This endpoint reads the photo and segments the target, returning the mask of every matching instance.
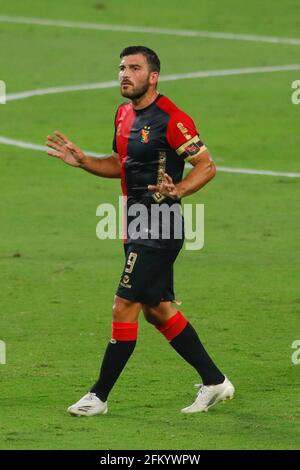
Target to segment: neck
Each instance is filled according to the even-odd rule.
[[[156,89],[154,90],[148,91],[147,93],[139,98],[135,99],[132,100],[133,106],[133,107],[135,110],[139,110],[144,108],[148,106],[157,98],[158,94],[159,94],[157,90]]]

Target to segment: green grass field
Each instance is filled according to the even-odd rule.
[[[235,400],[212,409],[209,413],[185,416],[178,411],[193,401],[197,375],[141,316],[139,338],[135,352],[109,399],[110,413],[104,417],[75,419],[66,414],[66,407],[82,396],[97,377],[103,351],[110,336],[112,300],[123,265],[122,241],[101,241],[96,238],[96,208],[102,202],[116,203],[120,192],[119,181],[101,179],[69,167],[39,151],[0,144],[1,197],[0,202],[1,239],[0,244],[0,339],[6,342],[8,363],[0,365],[0,449],[300,449],[299,406],[300,367],[291,363],[292,341],[300,339],[299,246],[299,178],[219,172],[213,182],[185,202],[205,203],[205,248],[196,252],[183,250],[176,264],[176,291],[184,313],[196,328],[212,356],[234,383],[237,391]],[[0,22],[1,59],[0,78],[6,82],[8,93],[51,87],[108,81],[117,79],[118,53],[127,45],[141,43],[156,50],[162,61],[162,75],[209,70],[299,64],[299,45],[85,29]],[[300,107],[291,104],[291,83],[300,77],[300,70],[162,82],[158,90],[171,98],[194,118],[203,138],[219,166],[299,173]],[[206,0],[166,1],[76,0],[0,1],[0,14],[62,20],[285,37],[300,37],[299,4],[297,0],[213,1]],[[43,145],[47,134],[58,128],[83,148],[96,152],[110,152],[115,108],[121,100],[118,88],[55,94],[13,101],[0,106],[0,136]]]

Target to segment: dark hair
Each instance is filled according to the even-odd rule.
[[[152,50],[144,46],[130,46],[123,49],[120,54],[120,58],[122,58],[125,56],[137,54],[141,54],[145,56],[147,60],[150,70],[151,71],[160,72],[160,61],[156,53]]]

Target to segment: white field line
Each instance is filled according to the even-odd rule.
[[[146,33],[172,36],[191,37],[209,38],[214,39],[244,41],[279,44],[300,45],[300,38],[292,38],[254,35],[250,34],[244,34],[198,30],[192,30],[150,27],[145,27],[125,25],[107,24],[84,22],[61,20],[56,20],[36,18],[1,15],[0,18],[0,22],[48,26],[83,29],[93,30],[122,32],[135,33]]]
[[[8,138],[4,136],[0,136],[0,144],[2,144],[21,148],[40,151],[46,152],[44,151],[51,150],[47,147],[39,144],[35,144],[9,138]],[[106,156],[105,154],[101,154],[89,151],[90,150],[84,150],[85,153],[90,156],[97,158],[102,158]]]
[[[217,169],[218,171],[231,173],[248,174],[258,175],[275,176],[289,177],[294,178],[298,178],[300,177],[300,173],[294,172],[281,172],[266,170],[248,169],[236,168],[232,168],[228,167],[218,166]]]
[[[114,25],[69,21],[41,19],[24,17],[19,17],[0,15],[0,22],[16,23],[23,24],[32,24],[48,26],[57,26],[61,27],[125,32],[159,34],[174,36],[199,37],[218,39],[261,42],[285,44],[300,45],[300,39],[239,34],[231,33],[185,30],[158,28],[151,28],[120,25]],[[201,71],[183,74],[174,74],[161,77],[160,81],[172,81],[180,79],[193,78],[216,77],[220,76],[274,72],[279,71],[300,70],[300,65],[294,64],[292,65],[260,67],[221,70]],[[7,95],[6,101],[20,100],[34,96],[67,92],[110,88],[119,86],[118,80],[107,82],[50,88],[26,91]],[[218,167],[218,171],[237,173],[266,175],[277,176],[300,177],[300,173],[278,172],[250,169],[229,168],[225,167]],[[40,145],[25,142],[0,136],[0,143],[27,149],[42,151],[46,151],[47,147]],[[100,158],[105,155],[87,151],[89,155]]]
[[[217,166],[217,170],[221,172],[235,173],[246,174],[260,175],[285,177],[300,178],[300,173],[288,172],[280,172],[265,170],[246,169],[238,168],[232,168],[220,166]],[[46,152],[48,149],[48,147],[41,145],[35,144],[13,139],[7,138],[0,135],[0,144],[8,145],[21,148],[33,150]],[[105,154],[101,154],[85,150],[85,153],[93,157],[98,158],[102,158],[106,156]],[[187,165],[190,167],[192,165]]]
[[[255,67],[250,67],[234,69],[199,71],[187,73],[165,75],[165,76],[160,77],[160,81],[175,81],[183,79],[190,79],[214,77],[240,75],[257,74],[300,70],[300,64],[290,64],[288,65],[265,66]],[[103,82],[66,86],[48,88],[31,90],[8,94],[6,96],[6,102],[24,99],[36,96],[41,96],[51,94],[80,91],[88,90],[105,89],[117,87],[119,86],[119,81],[106,81],[108,82]]]

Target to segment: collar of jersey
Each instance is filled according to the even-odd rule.
[[[136,109],[133,108],[133,109],[135,112],[135,113],[139,114],[150,108],[155,105],[155,104],[163,95],[159,93],[153,102],[147,106],[141,109],[136,110]]]

